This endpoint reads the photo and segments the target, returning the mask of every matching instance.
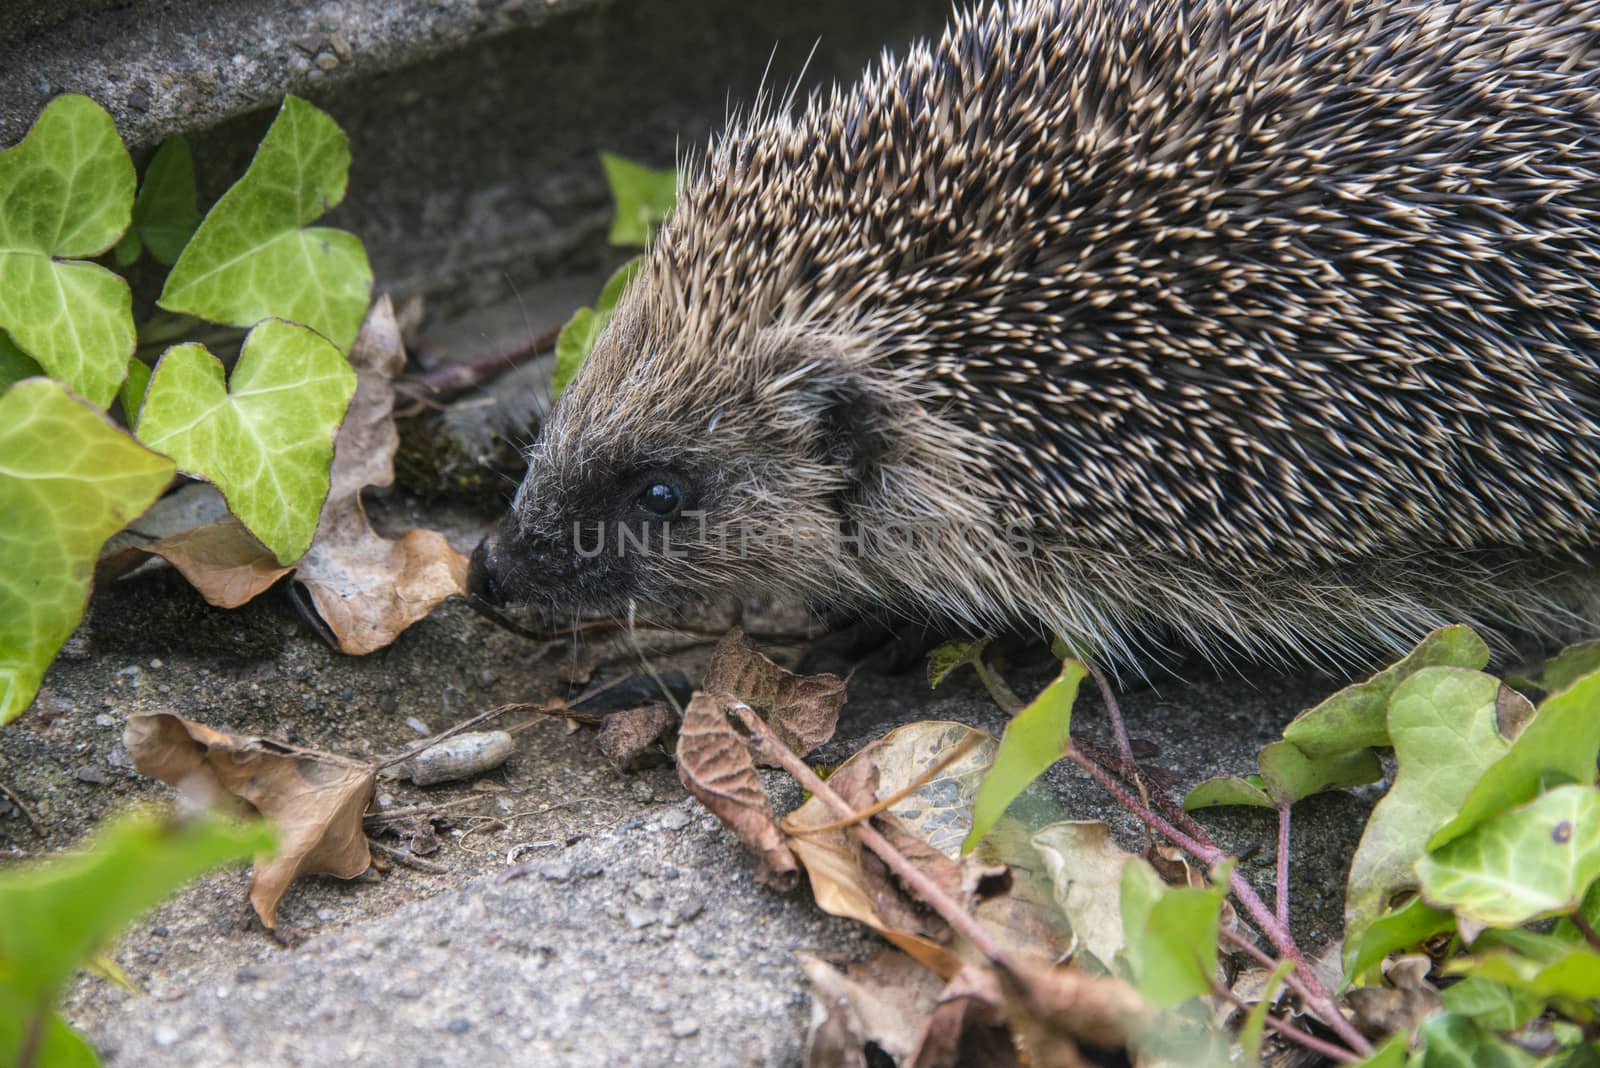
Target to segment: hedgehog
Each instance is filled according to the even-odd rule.
[[[1566,636],[1594,622],[1600,478],[1600,1],[1572,0],[1020,0],[956,12],[940,40],[880,58],[856,85],[751,108],[683,169],[679,200],[586,363],[546,420],[506,519],[473,555],[471,587],[488,601],[613,610],[765,589],[966,633],[1030,630],[1133,664],[1178,645],[1218,661],[1282,657],[1330,664],[1406,646],[1436,626],[1462,620],[1496,634]]]

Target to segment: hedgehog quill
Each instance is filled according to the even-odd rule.
[[[505,523],[474,555],[473,587],[491,599],[602,607],[670,602],[685,593],[773,589],[969,630],[1033,628],[1136,663],[1171,638],[1213,656],[1284,655],[1328,662],[1403,646],[1446,621],[1559,637],[1596,622],[1594,570],[1600,511],[1600,2],[1581,0],[1023,0],[957,13],[942,39],[881,60],[854,86],[816,95],[797,110],[758,105],[687,168],[678,204],[587,363],[549,416]],[[627,534],[595,552],[584,530]]]

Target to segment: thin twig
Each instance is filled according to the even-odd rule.
[[[1357,1062],[1362,1058],[1347,1049],[1328,1042],[1294,1026],[1267,1013],[1264,1018],[1265,1025],[1291,1041],[1332,1060],[1348,1064]],[[1212,987],[1213,993],[1248,1013],[1252,1007],[1231,990],[1213,980]]]
[[[1282,804],[1278,809],[1278,829],[1276,877],[1277,881],[1275,889],[1277,920],[1286,930],[1289,923],[1289,878],[1290,856],[1290,828],[1291,824],[1290,805]]]
[[[404,378],[395,384],[396,399],[395,416],[399,419],[414,415],[448,397],[483,385],[497,377],[553,349],[560,331],[555,329],[535,335],[524,334],[487,348],[466,359],[442,364],[420,375]]]
[[[450,874],[451,869],[422,859],[409,852],[396,849],[368,838],[369,848],[383,856],[399,864],[429,873],[445,875]]]
[[[29,823],[31,828],[38,837],[42,838],[46,837],[46,831],[42,823],[32,809],[23,801],[21,797],[2,781],[0,781],[0,790],[22,813]]]
[[[974,731],[952,748],[939,760],[903,788],[852,815],[819,826],[809,827],[794,826],[787,817],[779,826],[785,833],[796,836],[815,835],[843,829],[861,823],[886,810],[924,787],[935,777],[966,755],[986,737],[984,733]]]
[[[1289,930],[1264,903],[1256,891],[1235,867],[1229,875],[1229,889],[1281,955],[1294,962],[1303,979],[1307,1005],[1354,1050],[1364,1055],[1371,1052],[1372,1046],[1339,1011],[1335,1003],[1300,951]],[[1153,829],[1210,868],[1230,858],[1223,850],[1200,842],[1179,830],[1134,796],[1072,743],[1064,756],[1086,771],[1123,806]]]
[[[1219,931],[1220,937],[1244,952],[1269,973],[1275,971],[1281,962],[1264,952],[1246,937],[1223,926]],[[1303,984],[1295,974],[1291,972],[1284,977],[1284,985],[1304,1002],[1309,1003],[1310,997]]]
[[[1085,660],[1081,661],[1096,684],[1111,723],[1118,751],[1123,760],[1133,771],[1135,785],[1139,786],[1143,795],[1143,788],[1138,777],[1137,766],[1133,753],[1130,740],[1118,702],[1106,677],[1097,667]]]
[[[876,853],[905,885],[991,961],[1007,969],[1013,969],[1010,955],[953,899],[924,873],[909,861],[868,823],[855,828],[862,844]],[[747,744],[777,762],[808,790],[841,816],[853,816],[855,809],[836,793],[799,757],[778,739],[749,707],[741,702],[732,702],[727,706],[740,720],[751,734]]]

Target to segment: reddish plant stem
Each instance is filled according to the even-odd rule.
[[[1229,875],[1229,890],[1283,957],[1293,961],[1302,978],[1307,1003],[1352,1049],[1363,1055],[1371,1053],[1372,1046],[1344,1017],[1303,956],[1286,925],[1281,923],[1236,867]],[[1151,828],[1208,866],[1214,866],[1230,858],[1219,847],[1205,844],[1182,832],[1134,796],[1072,743],[1064,756],[1087,772],[1125,808]]]
[[[1132,751],[1131,742],[1120,710],[1120,706],[1104,674],[1090,662],[1082,661],[1097,686],[1110,721],[1119,754],[1132,773],[1131,777],[1143,796],[1145,792],[1137,770],[1137,765]]]
[[[1600,952],[1600,935],[1590,923],[1580,910],[1574,910],[1568,917],[1584,937],[1590,946]]]
[[[1290,805],[1284,804],[1278,808],[1278,830],[1275,898],[1277,920],[1282,927],[1288,929],[1289,904],[1290,828],[1291,824]]]
[[[1269,1013],[1263,1018],[1266,1026],[1305,1048],[1340,1063],[1350,1064],[1358,1062],[1361,1058],[1347,1049],[1328,1042],[1275,1017]],[[1217,983],[1213,983],[1213,993],[1246,1012],[1250,1011],[1250,1006],[1232,991]]]
[[[1281,962],[1265,953],[1246,937],[1224,927],[1219,930],[1219,935],[1252,958],[1255,962],[1269,972],[1275,971]],[[1309,997],[1299,979],[1292,972],[1285,976],[1284,983],[1288,988],[1304,1001],[1308,1001]]]
[[[925,874],[912,864],[868,823],[862,823],[855,828],[863,845],[872,850],[914,893],[991,961],[1008,969],[1014,968],[1009,954],[956,902]],[[854,816],[855,809],[830,788],[804,761],[778,739],[749,707],[741,702],[732,702],[728,706],[750,733],[748,744],[773,759],[807,789],[842,817]]]

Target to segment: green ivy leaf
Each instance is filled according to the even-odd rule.
[[[1476,975],[1471,975],[1440,990],[1440,1000],[1446,1011],[1469,1017],[1487,1030],[1507,1032],[1519,1029],[1543,1010],[1544,1001],[1540,996]]]
[[[1346,893],[1345,971],[1353,976],[1350,964],[1367,928],[1383,913],[1395,892],[1416,887],[1414,865],[1435,830],[1453,816],[1485,768],[1505,753],[1510,745],[1499,733],[1495,706],[1502,684],[1490,675],[1463,668],[1427,666],[1395,686],[1389,705],[1387,732],[1394,746],[1397,768],[1393,785],[1371,814],[1351,864]]]
[[[1454,915],[1448,911],[1435,908],[1419,897],[1413,897],[1407,903],[1376,918],[1361,933],[1359,941],[1347,943],[1348,965],[1346,971],[1346,982],[1367,982],[1367,972],[1394,952],[1414,947],[1437,934],[1453,930],[1455,926]]]
[[[136,424],[151,374],[151,368],[137,357],[130,361],[128,373],[119,391],[119,399],[122,405],[124,417],[131,427]]]
[[[1264,747],[1258,758],[1267,793],[1279,806],[1290,805],[1310,796],[1374,782],[1382,778],[1382,766],[1375,753],[1369,749],[1326,755],[1314,758],[1308,756],[1291,742],[1279,741]]]
[[[340,230],[305,227],[340,202],[345,192],[349,160],[348,139],[330,117],[304,100],[288,96],[245,174],[210,210],[172,268],[158,303],[164,308],[246,328],[272,316],[308,325],[346,352],[354,339],[367,309],[373,279],[364,248],[356,236]]]
[[[1184,810],[1193,811],[1213,807],[1238,806],[1254,807],[1272,810],[1277,807],[1267,793],[1265,780],[1258,774],[1250,774],[1242,777],[1230,776],[1215,777],[1202,782],[1189,791],[1183,799]]]
[[[1600,670],[1600,640],[1591,640],[1568,647],[1546,661],[1537,676],[1529,681],[1534,688],[1553,694],[1566,689],[1580,679]]]
[[[198,208],[195,176],[189,144],[183,136],[174,136],[162,142],[146,168],[133,210],[132,221],[134,232],[157,262],[170,266],[175,264],[202,220]]]
[[[1499,813],[1527,801],[1550,787],[1568,783],[1594,783],[1600,750],[1600,674],[1592,674],[1545,701],[1510,746],[1506,754],[1485,770],[1452,819],[1434,834],[1428,847],[1435,850]]]
[[[1039,776],[1063,756],[1070,743],[1071,711],[1081,682],[1087,675],[1087,668],[1079,661],[1067,660],[1058,677],[1032,703],[1013,718],[1004,731],[994,762],[979,788],[974,803],[972,827],[961,848],[962,855],[969,853],[994,826],[1010,804]]]
[[[13,342],[54,377],[101,409],[114,397],[135,344],[130,289],[118,275],[86,260],[111,249],[130,223],[135,180],[133,167],[109,113],[85,96],[67,94],[50,101],[20,145],[0,153],[0,326],[10,333]]]
[[[322,336],[297,324],[269,318],[249,333],[231,378],[226,381],[223,365],[200,344],[185,344],[167,350],[151,375],[136,431],[147,445],[173,456],[182,470],[216,483],[234,513],[284,565],[300,557],[309,546],[328,488],[334,436],[355,388],[356,377],[345,358]]]
[[[13,385],[0,399],[0,553],[0,725],[14,719],[31,703],[48,665],[81,618],[91,582],[93,564],[105,540],[150,507],[176,473],[171,461],[146,449],[51,379],[31,378]]]
[[[595,306],[578,309],[560,331],[555,348],[556,359],[552,377],[552,396],[558,396],[573,379],[591,352],[608,323],[622,294],[642,265],[642,261],[637,257],[618,267],[605,284]]]
[[[1188,999],[1211,992],[1216,975],[1220,911],[1227,892],[1227,872],[1214,873],[1213,885],[1205,889],[1169,887],[1143,860],[1131,860],[1124,866],[1121,887],[1121,910],[1124,927],[1124,957],[1140,993],[1158,1008],[1170,1007]]]
[[[239,825],[214,818],[182,827],[144,816],[124,819],[103,831],[89,849],[71,856],[0,873],[0,1063],[15,1064],[18,1048],[5,1040],[27,1031],[29,1019],[44,1018],[74,972],[128,925],[184,883],[207,870],[272,849],[273,835],[266,824]]]
[[[1403,1032],[1391,1037],[1376,1048],[1372,1054],[1358,1063],[1355,1068],[1406,1068],[1409,1036]]]
[[[14,345],[4,332],[0,330],[0,394],[12,385],[26,378],[41,376],[45,373],[38,363]]]
[[[1495,952],[1452,962],[1451,971],[1466,973],[1470,979],[1483,980],[1538,999],[1563,998],[1585,1001],[1600,999],[1600,954],[1586,944],[1569,947],[1549,959],[1526,956],[1508,952]]]
[[[930,689],[935,689],[954,671],[964,665],[972,663],[981,656],[986,642],[955,641],[942,644],[930,652],[927,668],[927,675]]]
[[[1532,1068],[1536,1061],[1530,1054],[1498,1039],[1469,1018],[1451,1013],[1435,1014],[1418,1029],[1423,1045],[1422,1053],[1410,1060],[1411,1068]]]
[[[610,153],[601,153],[601,161],[615,206],[609,239],[613,245],[642,247],[648,243],[651,234],[669,214],[676,201],[677,173],[672,169],[654,169]]]
[[[1284,731],[1284,739],[1296,745],[1306,755],[1313,758],[1343,752],[1391,745],[1385,723],[1390,695],[1401,682],[1423,668],[1434,666],[1469,668],[1479,670],[1487,665],[1490,653],[1486,644],[1469,627],[1458,625],[1438,629],[1426,637],[1405,658],[1362,683],[1346,687],[1295,718]]]
[[[1511,927],[1575,910],[1592,883],[1600,876],[1600,790],[1583,783],[1554,788],[1528,803],[1495,816],[1419,860],[1415,866],[1423,894],[1434,905],[1452,909],[1459,918],[1483,926]]]

